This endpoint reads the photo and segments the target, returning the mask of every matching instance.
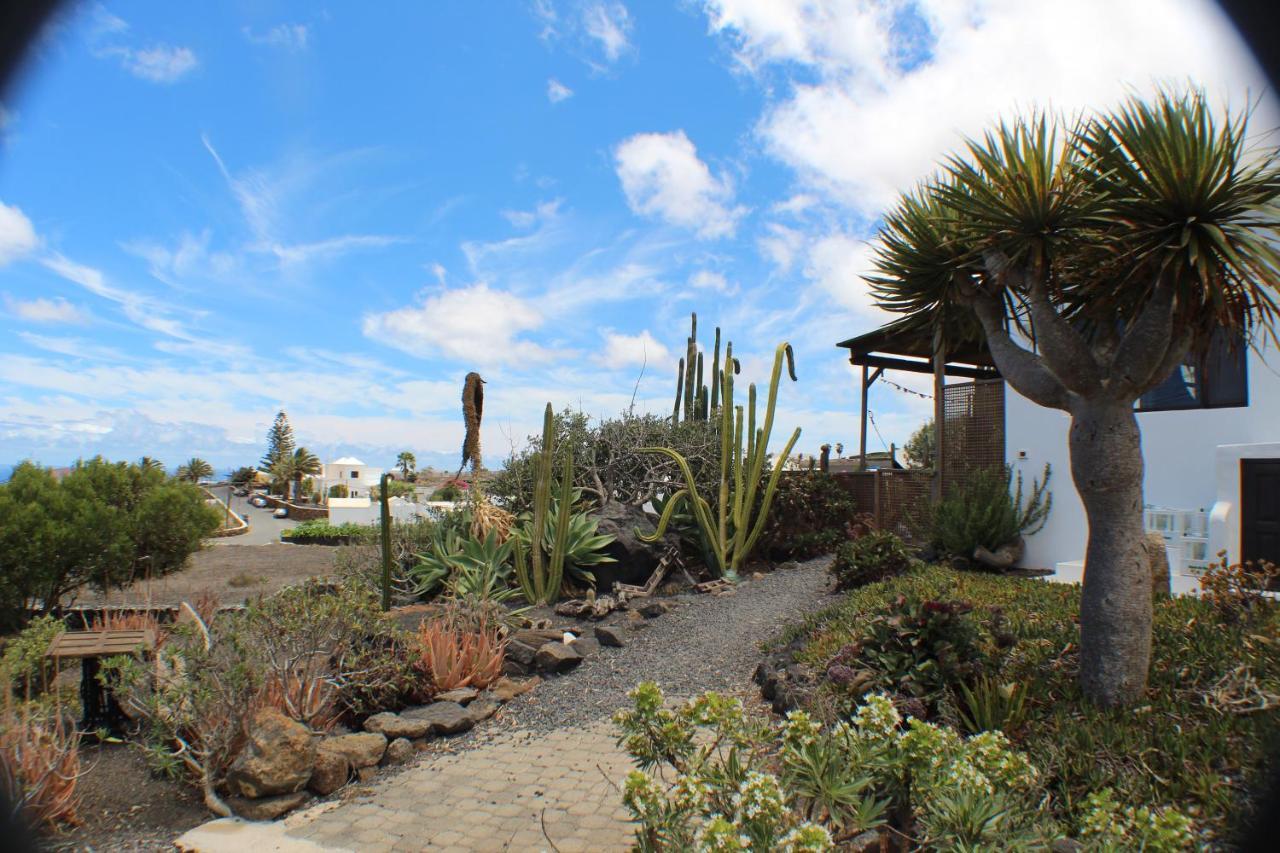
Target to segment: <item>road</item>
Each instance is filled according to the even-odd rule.
[[[232,496],[231,509],[250,523],[249,532],[241,535],[217,538],[209,540],[212,545],[262,545],[275,543],[281,544],[280,534],[284,530],[296,526],[298,522],[291,519],[278,519],[273,517],[273,507],[260,508],[252,506],[245,497]],[[209,489],[221,500],[226,500],[227,490],[225,486],[214,486]]]

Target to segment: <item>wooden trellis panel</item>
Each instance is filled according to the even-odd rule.
[[[949,493],[976,471],[1005,465],[1005,397],[1003,380],[995,379],[945,385],[944,400],[944,423],[942,448],[944,492]]]

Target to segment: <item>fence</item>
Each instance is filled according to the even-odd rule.
[[[831,475],[854,499],[858,513],[870,513],[877,528],[894,532],[907,541],[916,540],[916,533],[913,519],[929,501],[934,473],[929,469],[880,469],[871,471],[838,473]]]
[[[945,385],[943,399],[944,424],[941,451],[943,463],[943,490],[948,493],[977,471],[1005,464],[1005,406],[1004,383],[1001,378]],[[832,473],[833,478],[854,498],[859,513],[869,513],[879,529],[890,530],[909,542],[917,538],[914,521],[932,499],[933,469],[895,469],[885,468],[873,471]]]
[[[944,424],[942,437],[943,489],[948,494],[977,471],[1005,465],[1005,406],[1004,383],[1002,379],[946,384],[943,397]]]

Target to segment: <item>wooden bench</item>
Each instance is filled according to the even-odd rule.
[[[151,654],[156,646],[155,632],[149,629],[135,630],[76,631],[59,634],[51,643],[46,656],[57,661],[80,658],[82,666],[81,695],[83,715],[80,725],[83,731],[90,732],[105,729],[115,735],[121,735],[127,720],[110,688],[99,681],[101,659],[121,655]]]

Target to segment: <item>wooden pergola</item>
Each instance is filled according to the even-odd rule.
[[[984,342],[976,342],[961,335],[950,335],[961,343],[950,343],[941,326],[934,326],[915,317],[904,317],[871,332],[840,342],[836,346],[849,350],[850,363],[861,368],[861,406],[859,455],[864,464],[867,451],[868,391],[887,369],[934,375],[934,414],[936,454],[934,484],[934,498],[940,497],[943,465],[944,395],[945,376],[954,376],[978,380],[999,378],[999,373]]]

